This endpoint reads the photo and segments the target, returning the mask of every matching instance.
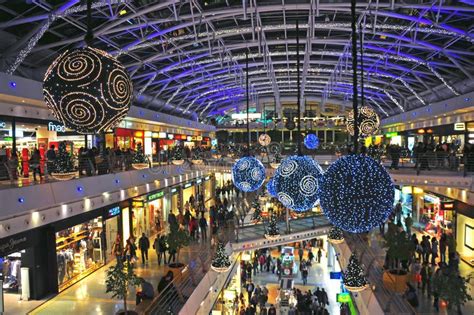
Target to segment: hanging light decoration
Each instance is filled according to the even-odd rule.
[[[323,174],[323,170],[314,160],[307,156],[301,156],[295,155],[284,159],[274,175],[274,187],[280,202],[286,207],[295,211],[306,211],[312,209],[318,201],[318,182],[321,178]]]
[[[368,156],[360,155],[348,155],[340,158],[329,167],[319,183],[320,193],[320,204],[325,214],[332,224],[340,228],[345,231],[356,233],[368,232],[373,228],[386,221],[392,211],[394,199],[394,187],[390,176],[383,166]]]
[[[368,282],[366,278],[365,274],[355,254],[351,254],[348,265],[345,272],[343,272],[343,282],[345,287],[348,291],[355,292],[359,292],[365,290],[368,286]]]
[[[55,59],[46,72],[43,84],[43,93],[46,104],[55,116],[65,127],[76,131],[82,134],[96,134],[113,128],[119,124],[127,114],[130,107],[133,94],[132,82],[124,66],[115,58],[104,51],[94,48],[90,47],[68,50]],[[92,39],[90,22],[88,23],[88,34],[85,38],[89,45]],[[90,19],[90,8],[88,8],[88,19]]]
[[[274,185],[279,201],[286,207],[295,211],[306,211],[312,209],[318,200],[318,180],[322,177],[323,171],[321,167],[314,160],[307,156],[303,156],[301,152],[302,146],[301,123],[300,67],[299,58],[299,29],[297,21],[296,26],[297,36],[296,40],[297,46],[297,93],[298,115],[298,155],[291,156],[282,161],[280,166],[277,169],[274,176]]]
[[[304,139],[304,144],[307,149],[312,150],[317,149],[319,146],[319,139],[315,134],[311,133],[310,133],[306,135]]]
[[[360,136],[365,137],[371,136],[377,132],[380,126],[380,120],[379,116],[374,109],[368,106],[362,106],[359,110],[358,116],[359,134]],[[348,115],[346,125],[348,131],[353,137],[354,133],[354,112],[355,111],[351,110]]]
[[[331,228],[328,234],[328,241],[333,244],[340,244],[344,242],[344,240],[343,231],[340,229],[336,227],[331,227]]]
[[[271,142],[271,137],[267,134],[265,133],[260,135],[258,140],[260,145],[265,147],[269,145]]]
[[[268,192],[271,197],[277,197],[277,194],[275,190],[274,185],[273,177],[271,177],[266,186]]]
[[[247,156],[244,157],[236,161],[232,168],[232,180],[235,186],[240,190],[244,192],[251,192],[256,190],[262,186],[266,176],[266,172],[262,163],[254,157],[250,156],[250,143],[249,110],[249,89],[248,66],[248,54],[247,52],[246,63],[246,90],[247,112],[247,133],[248,137],[247,148]]]

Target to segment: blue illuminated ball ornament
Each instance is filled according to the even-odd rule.
[[[307,156],[295,156],[289,157],[282,161],[281,165],[276,170],[273,181],[275,190],[279,201],[286,207],[292,210],[301,212],[312,209],[318,200],[318,182],[322,176],[323,172],[322,168],[314,160]]]
[[[262,163],[257,159],[253,157],[244,157],[236,161],[232,169],[232,179],[235,186],[240,190],[244,192],[251,192],[256,190],[261,187],[265,179],[266,174],[265,169]]]
[[[368,232],[375,227],[386,221],[393,209],[394,195],[394,187],[390,176],[383,166],[370,157],[359,155],[349,155],[339,159],[329,167],[320,182],[319,191],[321,207],[331,223],[343,230],[354,233]]]
[[[314,134],[307,134],[304,139],[304,144],[307,149],[312,150],[317,149],[319,145],[319,138]]]
[[[277,194],[275,190],[274,183],[274,179],[272,176],[268,182],[266,186],[267,190],[271,197],[277,197]]]

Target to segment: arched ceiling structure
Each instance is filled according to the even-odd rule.
[[[114,54],[126,65],[134,81],[138,104],[177,115],[206,117],[232,112],[245,102],[245,55],[249,54],[249,75],[252,101],[271,97],[279,107],[281,97],[296,96],[296,21],[299,25],[302,84],[301,91],[303,98],[316,98],[323,104],[327,101],[345,102],[352,98],[350,0],[198,0],[164,1],[142,0],[128,1],[108,0],[93,2],[94,46]],[[358,29],[363,38],[363,67],[366,100],[383,116],[392,115],[472,90],[474,70],[473,28],[474,8],[472,1],[370,0],[357,2]],[[42,73],[59,53],[69,48],[81,46],[86,30],[86,12],[84,3],[77,0],[31,0],[23,2],[0,1],[0,31],[5,41],[0,46],[3,70],[26,75],[36,71]],[[360,61],[358,71],[362,70]]]

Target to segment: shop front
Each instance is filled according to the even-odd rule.
[[[146,196],[146,209],[148,213],[148,219],[151,224],[150,231],[149,235],[153,235],[159,233],[164,227],[164,222],[167,222],[169,211],[166,211],[165,206],[164,190],[154,192]]]
[[[78,224],[67,227],[56,232],[57,279],[59,292],[79,281],[105,264],[105,260],[104,253],[102,249],[107,245],[103,243],[103,228],[102,215]]]
[[[180,186],[179,186],[173,186],[175,187],[171,187],[171,207],[170,211],[172,211],[175,215],[180,210],[182,210],[181,188]]]
[[[191,201],[196,201],[197,196],[196,193],[196,188],[195,181],[190,181],[182,185],[182,199],[186,207],[187,204],[189,206],[191,203]]]
[[[0,240],[0,261],[1,265],[0,272],[0,280],[2,280],[2,288],[4,303],[7,306],[6,311],[8,311],[8,306],[21,300],[27,300],[31,299],[36,300],[43,298],[50,293],[54,292],[51,286],[48,282],[49,266],[52,264],[48,260],[47,232],[45,228],[40,229],[34,229],[5,238]]]
[[[457,202],[456,205],[456,251],[458,252],[461,259],[472,267],[474,267],[474,207],[470,205],[461,202]]]
[[[144,145],[144,138],[145,134],[143,130],[139,130],[120,128],[116,128],[114,132],[114,143],[113,147],[121,149],[136,149],[138,144]]]
[[[203,188],[203,192],[201,192],[204,198],[204,201],[205,207],[209,208],[212,204],[214,195],[215,195],[215,188],[214,181],[214,177],[210,175],[208,175],[203,178],[203,185],[202,183]]]

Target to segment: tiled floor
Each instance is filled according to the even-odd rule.
[[[339,305],[336,301],[336,294],[340,292],[340,280],[331,280],[329,275],[330,271],[340,271],[339,266],[328,267],[327,259],[325,250],[320,263],[314,262],[309,269],[308,281],[306,285],[303,285],[300,271],[294,280],[295,287],[301,290],[303,293],[309,290],[313,293],[317,287],[324,288],[328,295],[329,301],[329,305],[327,308],[330,314],[339,314],[340,310]],[[277,296],[279,287],[278,276],[270,272],[264,272],[266,271],[257,273],[257,275],[252,277],[252,281],[257,285],[261,286],[265,285],[269,291],[269,298],[268,303],[276,305],[275,300]],[[305,250],[304,258],[307,259],[308,250]],[[278,252],[274,250],[272,253],[273,256],[278,255]],[[299,266],[299,258],[296,254],[296,260]],[[317,255],[317,251],[313,249],[313,254]]]
[[[105,286],[106,272],[111,263],[92,274],[87,278],[72,286],[30,313],[32,314],[51,315],[61,315],[66,313],[77,314],[94,314],[98,315],[105,314],[113,314],[123,308],[123,302],[112,299],[110,295],[105,293]],[[150,258],[149,262],[143,266],[140,261],[137,264],[136,273],[141,277],[152,283],[155,289],[162,275],[170,269],[166,266],[158,266],[156,253],[153,249],[149,251]],[[190,256],[194,256],[203,251],[209,251],[210,243],[203,244],[199,243],[195,243],[181,251],[180,257],[180,261],[184,262],[188,262]],[[128,304],[132,311],[135,307],[135,290],[133,289],[129,292]],[[139,258],[141,253],[138,253]],[[178,270],[174,269],[175,273]]]

